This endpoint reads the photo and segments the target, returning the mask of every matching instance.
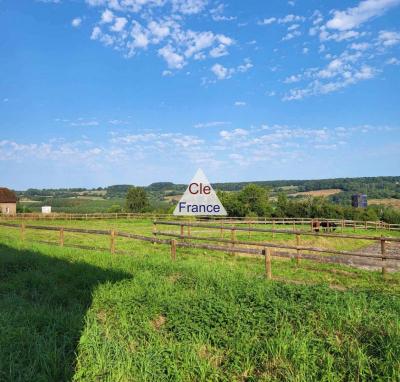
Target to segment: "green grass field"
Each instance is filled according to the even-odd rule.
[[[98,220],[94,219],[92,220],[41,220],[25,221],[26,224],[46,226],[70,227],[100,229],[113,229],[124,232],[131,232],[151,236],[153,227],[151,219],[110,219]],[[316,247],[347,251],[355,251],[367,247],[374,243],[371,241],[356,239],[348,240],[348,239],[307,236],[303,235],[301,238],[301,245],[312,247]],[[288,234],[277,234],[252,232],[250,236],[248,232],[242,231],[236,231],[236,239],[245,241],[270,242],[292,245],[296,245],[296,239],[294,235]],[[86,236],[79,234],[68,233],[65,237],[66,243],[70,243],[94,245],[104,248],[108,247],[109,243],[109,238],[102,236]],[[378,230],[380,231],[359,229],[345,228],[343,233],[350,234],[376,236],[400,237],[400,231]],[[58,241],[58,232],[50,232],[29,230],[27,233],[27,238],[33,239]],[[220,237],[220,231],[194,227],[190,230],[192,235],[206,237]],[[157,225],[157,229],[161,231],[172,232],[176,234],[180,234],[180,228],[177,226]],[[118,240],[118,248],[124,250],[129,250],[131,244],[131,240],[120,238]],[[292,230],[294,225],[278,225],[276,229],[283,229]],[[305,231],[309,231],[309,225],[297,225],[295,229],[301,229]],[[225,230],[223,236],[226,240],[231,238],[230,231]],[[272,225],[267,225],[261,224],[256,227],[263,228],[272,228]],[[18,236],[16,229],[10,229],[9,233]],[[335,232],[340,234],[340,228]],[[185,234],[187,234],[187,229],[185,226]],[[10,220],[8,222],[18,222]]]
[[[293,261],[272,260],[274,281],[265,280],[263,259],[238,257],[210,251],[178,249],[177,262],[170,261],[169,247],[118,238],[117,246],[130,251],[133,255],[112,255],[107,251],[88,251],[31,243],[29,239],[44,239],[57,242],[57,233],[27,231],[25,244],[20,242],[18,230],[0,227],[0,381],[318,381],[400,380],[400,274],[390,274],[384,281],[379,273],[338,266],[316,264],[304,260],[298,268]],[[151,223],[147,221],[118,221],[50,222],[56,225],[119,229],[123,231],[151,234]],[[65,239],[108,247],[107,237],[68,234]],[[39,221],[33,224],[51,224]]]

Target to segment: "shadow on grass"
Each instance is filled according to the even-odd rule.
[[[115,282],[132,276],[121,272],[103,269],[84,263],[75,263],[47,256],[28,250],[20,250],[0,244],[0,381],[64,381],[72,379],[75,365],[75,352],[83,328],[86,311],[91,304],[93,291],[100,283]]]

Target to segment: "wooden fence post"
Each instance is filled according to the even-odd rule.
[[[356,230],[356,224],[357,223],[353,222],[353,232],[357,231]]]
[[[268,248],[264,248],[262,251],[262,253],[265,259],[265,274],[267,279],[270,280],[272,279],[271,259],[271,250]]]
[[[20,227],[20,238],[23,243],[25,240],[25,225],[23,222]]]
[[[110,248],[111,254],[115,254],[115,239],[116,233],[114,229],[112,229],[110,235]]]
[[[232,249],[235,247],[236,236],[236,232],[235,229],[231,229],[231,238],[232,244],[231,242]],[[232,251],[231,254],[234,255],[234,252]]]
[[[296,265],[298,266],[300,262],[300,248],[299,250],[300,242],[300,234],[296,234],[296,248],[297,246],[296,253]]]
[[[180,236],[184,236],[184,226],[182,225],[180,225]]]
[[[191,227],[189,222],[189,225],[187,227],[187,231],[189,238],[191,235]]]
[[[60,233],[59,237],[60,241],[60,246],[63,247],[64,245],[64,228],[60,228]]]
[[[344,219],[342,219],[341,224],[341,233],[343,233],[345,222],[344,224]]]
[[[249,228],[248,235],[249,239],[251,236],[251,223],[249,223]]]
[[[157,225],[156,221],[153,221],[153,238],[156,239],[157,233]],[[153,241],[153,245],[157,244],[155,243],[157,242]]]
[[[275,227],[275,219],[273,219],[272,224],[272,228],[273,232],[272,233],[272,238],[275,239],[275,231],[274,233]]]
[[[381,237],[381,247],[382,265],[382,275],[384,278],[387,272],[386,263],[386,243],[382,236]]]
[[[176,240],[172,239],[171,242],[171,259],[174,261],[176,261]]]

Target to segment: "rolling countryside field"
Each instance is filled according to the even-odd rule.
[[[177,261],[171,261],[169,245],[149,243],[117,237],[116,248],[128,252],[110,254],[108,237],[65,232],[65,245],[77,243],[105,249],[94,251],[34,243],[36,239],[58,243],[58,231],[25,230],[23,242],[18,229],[2,226],[0,230],[0,311],[0,379],[6,381],[31,380],[60,381],[301,381],[396,380],[400,372],[400,273],[389,273],[384,280],[381,273],[331,264],[320,264],[304,260],[297,266],[293,260],[272,259],[273,280],[265,280],[264,260],[258,257],[244,257],[208,250],[177,248]],[[33,221],[25,224],[117,230],[152,236],[152,220],[116,220],[70,221]],[[321,247],[361,249],[369,245],[367,241],[306,237]],[[293,239],[289,235],[281,234],[274,238],[268,233],[252,233],[251,240],[286,242]],[[400,236],[396,232],[381,231],[386,236]],[[248,240],[248,233],[238,233],[239,239]],[[368,234],[361,229],[357,229],[356,234]]]
[[[4,52],[0,60],[0,373],[0,382],[400,382],[400,24],[400,0],[305,1],[141,0],[0,0],[0,43]]]

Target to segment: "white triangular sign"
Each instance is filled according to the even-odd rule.
[[[223,216],[228,215],[226,211],[205,175],[201,169],[198,169],[196,173],[175,209],[173,215],[188,216],[198,215],[202,216],[207,215],[218,215]]]

